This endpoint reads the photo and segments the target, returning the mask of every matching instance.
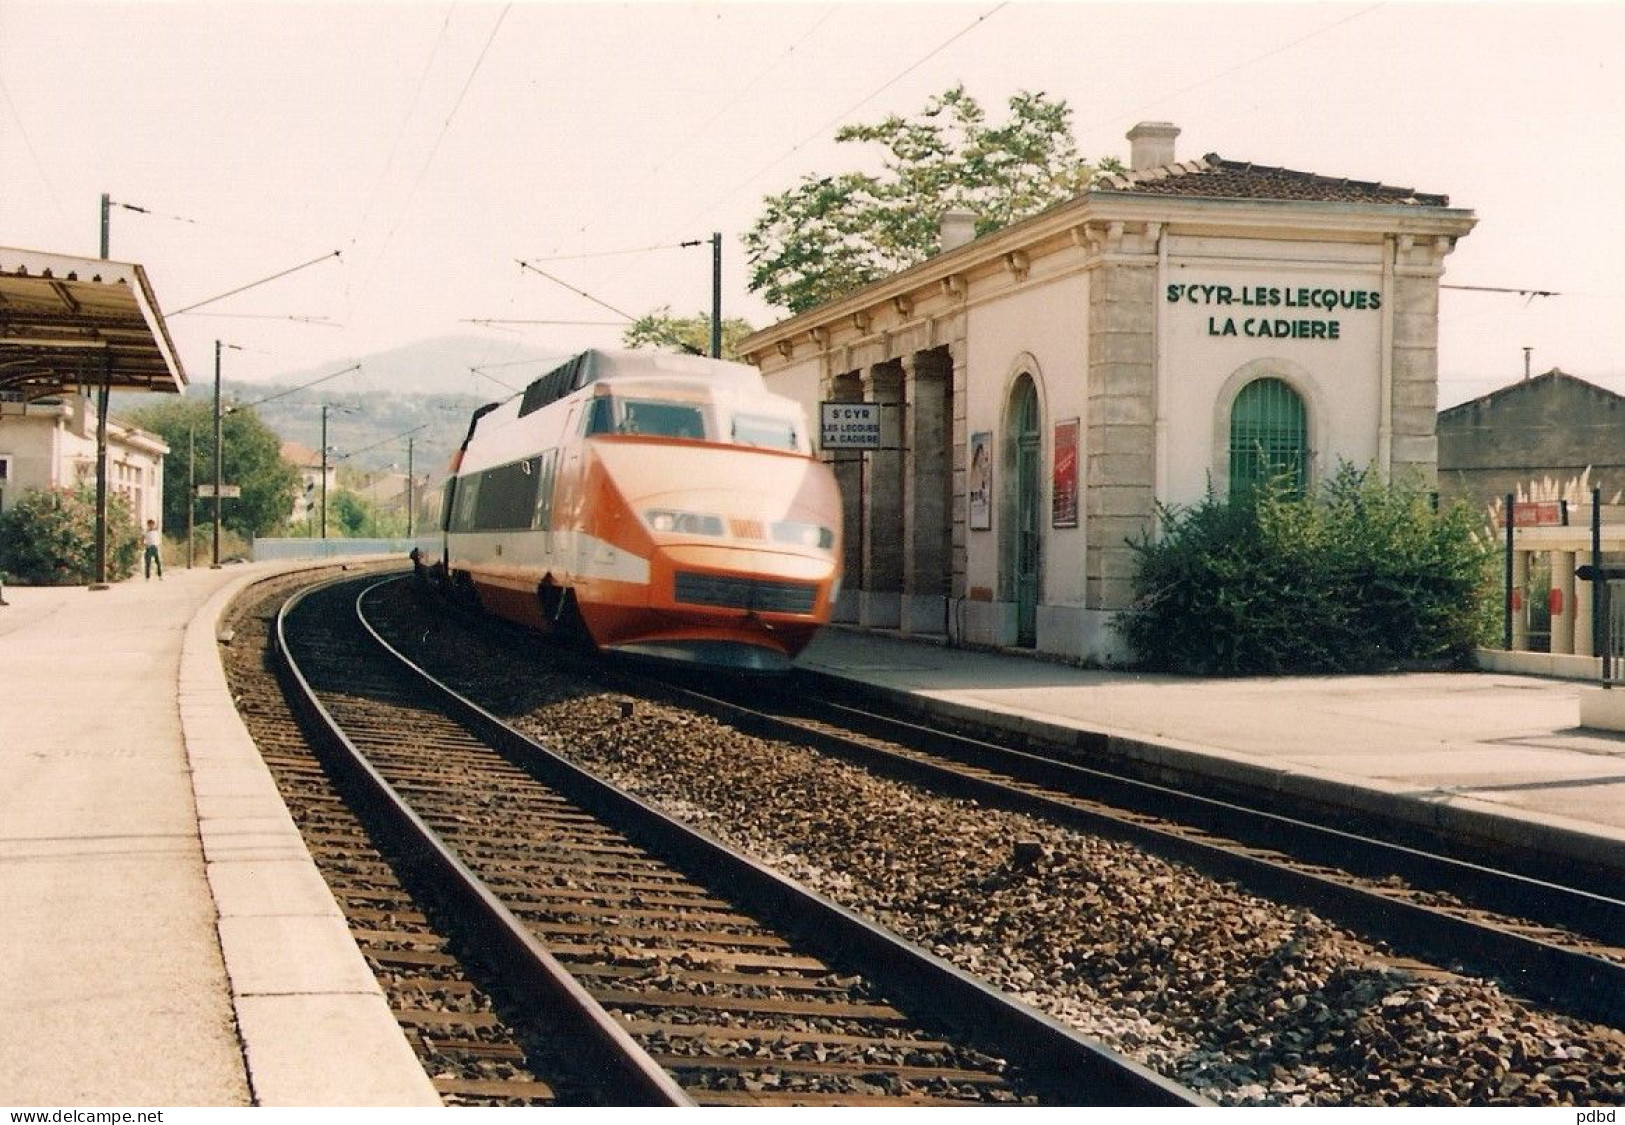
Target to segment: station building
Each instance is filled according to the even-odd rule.
[[[98,422],[95,404],[89,395],[73,394],[24,402],[15,395],[0,403],[0,510],[9,510],[26,490],[72,489],[81,486],[94,486],[98,452]],[[124,496],[139,527],[148,519],[162,522],[164,460],[170,449],[159,436],[110,418],[105,427],[109,492]]]
[[[1442,411],[1439,417],[1439,489],[1442,499],[1459,499],[1488,514],[1498,514],[1507,494],[1519,502],[1554,502],[1577,508],[1591,504],[1593,490],[1600,491],[1603,504],[1616,508],[1625,502],[1625,396],[1555,368]]]
[[[1625,655],[1625,585],[1615,583],[1612,596],[1599,596],[1591,583],[1577,580],[1576,567],[1588,563],[1616,570],[1625,564],[1625,397],[1555,368],[1442,411],[1439,417],[1439,490],[1442,500],[1462,500],[1483,513],[1495,537],[1507,535],[1510,497],[1511,530],[1506,565],[1507,600],[1503,645],[1513,652],[1544,652],[1557,659],[1534,663],[1496,658],[1491,665],[1500,669],[1595,678],[1594,662],[1614,637],[1615,657]]]
[[[1111,624],[1132,597],[1133,542],[1156,532],[1158,507],[1185,505],[1279,471],[1313,480],[1344,462],[1436,482],[1438,294],[1446,257],[1477,220],[1442,195],[1207,156],[1179,163],[1173,124],[1148,122],[1131,129],[1129,171],[1100,179],[1085,193],[1002,230],[973,238],[973,216],[948,215],[940,254],[919,265],[756,333],[740,345],[774,390],[801,400],[820,426],[845,499],[846,577],[837,621],[1108,664],[1130,657]],[[843,449],[841,413],[878,428],[869,449]]]

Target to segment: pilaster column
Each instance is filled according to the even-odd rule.
[[[882,448],[869,452],[864,484],[865,515],[863,573],[863,594],[860,600],[860,623],[869,627],[892,628],[900,627],[905,543],[902,531],[904,524],[904,489],[901,439],[904,429],[898,424],[904,409],[901,365],[893,360],[869,367],[863,377],[863,401],[881,404]]]
[[[1125,608],[1131,600],[1135,555],[1127,543],[1152,527],[1155,513],[1156,432],[1155,255],[1124,253],[1122,232],[1115,224],[1099,232],[1092,244],[1101,257],[1090,275],[1088,321],[1088,383],[1083,500],[1085,524],[1085,601],[1087,608],[1111,611]]]
[[[1551,609],[1550,640],[1550,652],[1554,654],[1571,654],[1577,651],[1576,644],[1575,551],[1554,551],[1550,553],[1551,573],[1551,586],[1549,605]]]

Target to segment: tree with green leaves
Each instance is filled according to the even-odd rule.
[[[694,354],[710,356],[712,317],[701,312],[691,317],[676,317],[671,314],[670,306],[663,306],[653,312],[637,320],[623,332],[622,340],[625,347],[672,348]],[[724,317],[722,321],[721,346],[722,358],[737,360],[737,343],[753,331],[751,325],[743,319]]]
[[[222,484],[239,487],[240,497],[221,500],[221,526],[245,538],[268,534],[286,522],[300,477],[297,469],[281,457],[281,438],[262,421],[252,408],[233,408],[222,417]],[[214,484],[214,436],[212,400],[183,398],[142,407],[128,415],[133,424],[161,436],[171,449],[165,460],[163,522],[168,536],[184,536],[188,514],[187,504],[196,484]],[[192,513],[199,523],[213,519],[213,500],[204,500]]]
[[[1040,92],[1020,92],[1009,98],[1009,119],[1002,124],[990,123],[981,105],[960,85],[930,99],[917,119],[890,116],[877,123],[845,126],[836,133],[836,141],[878,144],[885,149],[882,174],[850,172],[826,176],[806,176],[798,187],[765,200],[766,208],[743,239],[751,267],[750,288],[791,313],[802,312],[927,259],[940,251],[939,221],[947,210],[966,210],[975,215],[977,235],[994,231],[1082,193],[1100,172],[1122,170],[1111,157],[1092,165],[1079,155],[1071,130],[1071,107]]]
[[[81,485],[71,489],[28,489],[0,518],[0,569],[14,582],[24,585],[84,585],[96,580],[96,500],[93,486]],[[140,549],[139,530],[127,499],[118,490],[108,490],[106,512],[106,575],[113,581],[132,576]]]

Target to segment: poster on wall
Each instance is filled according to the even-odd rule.
[[[991,495],[992,477],[991,454],[991,432],[983,432],[970,435],[970,467],[967,485],[968,521],[971,530],[988,530],[991,526]]]
[[[1078,526],[1078,453],[1079,419],[1071,419],[1055,424],[1052,493],[1052,526],[1056,528],[1073,528]]]

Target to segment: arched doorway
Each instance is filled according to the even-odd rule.
[[[1040,407],[1037,389],[1031,376],[1022,374],[1013,388],[1008,413],[1007,449],[1013,453],[1012,504],[1013,552],[1011,556],[1014,600],[1016,607],[1016,642],[1019,647],[1037,647],[1037,610],[1041,586],[1041,457],[1042,453]]]

